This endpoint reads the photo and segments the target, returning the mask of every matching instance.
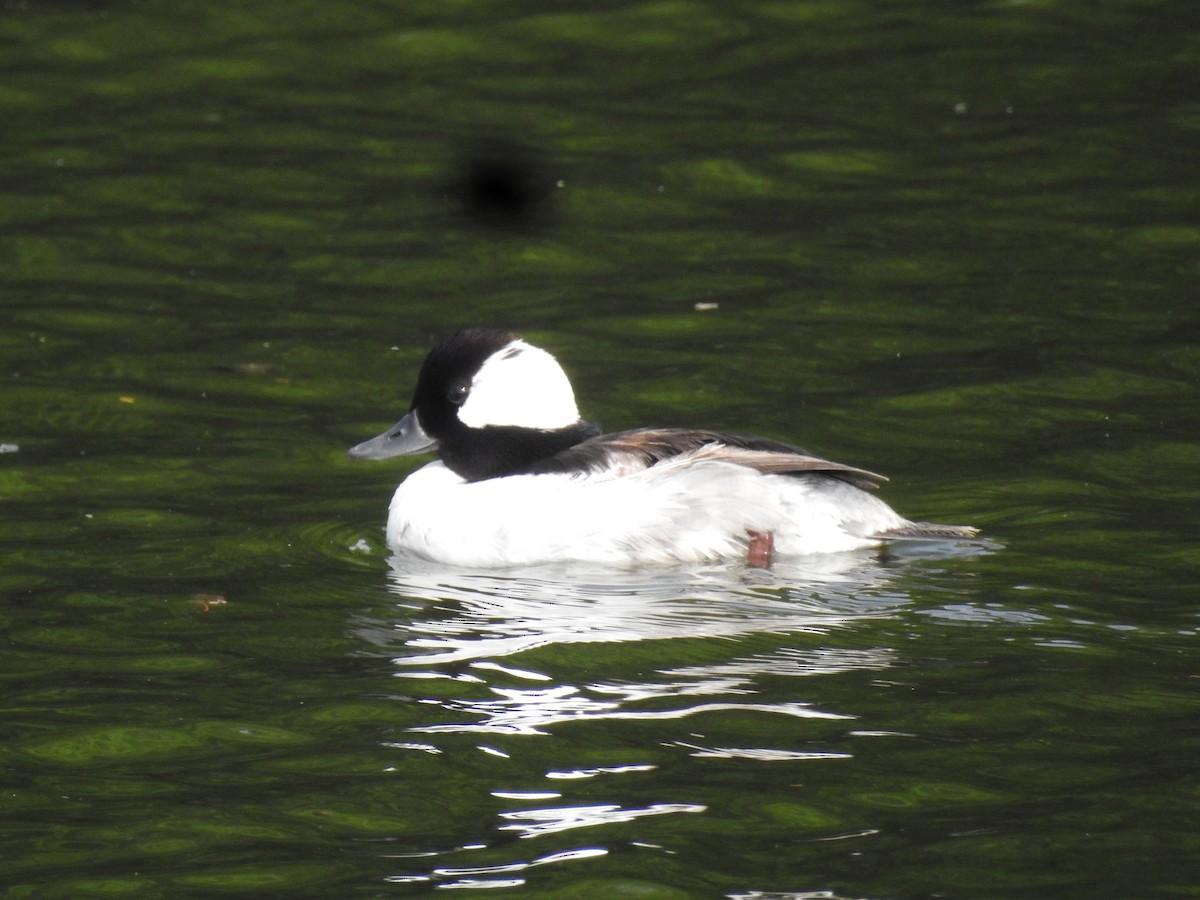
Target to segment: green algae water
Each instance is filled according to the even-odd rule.
[[[881,900],[928,897],[1184,897],[1200,895],[1200,693],[1197,508],[1200,253],[1196,11],[1186,2],[684,2],[591,4],[8,3],[0,14],[0,754],[0,893],[7,897],[404,897],[453,890],[501,896]],[[344,450],[399,417],[423,354],[437,338],[470,323],[518,328],[565,363],[585,415],[610,428],[692,424],[772,436],[890,476],[882,495],[906,516],[980,525],[989,542],[742,569],[460,571],[389,558],[381,533],[392,488],[418,462],[351,464]]]

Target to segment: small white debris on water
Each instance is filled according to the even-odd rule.
[[[0,443],[0,454],[9,453],[15,453],[19,452],[19,445],[15,443]]]
[[[711,311],[719,308],[719,304],[715,302],[696,302],[693,308],[697,311]]]
[[[361,538],[346,549],[352,552],[366,553],[371,551],[371,545],[364,539]]]

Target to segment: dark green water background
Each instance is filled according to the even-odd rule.
[[[669,898],[1180,897],[1200,895],[1200,686],[1199,627],[1200,13],[1192,0],[637,2],[12,2],[0,7],[0,887],[3,897],[381,897],[488,889],[488,896]],[[981,525],[1004,549],[739,571],[465,573],[389,563],[380,532],[392,486],[415,463],[352,465],[343,450],[396,418],[429,342],[464,324],[507,324],[555,351],[573,374],[584,412],[611,427],[688,423],[767,434],[891,476],[883,495],[910,516]]]

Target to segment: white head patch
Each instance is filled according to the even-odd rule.
[[[475,375],[467,398],[458,412],[458,418],[468,427],[511,426],[550,430],[566,427],[578,423],[579,415],[571,385],[565,373],[551,354],[520,339],[511,342],[488,358]]]

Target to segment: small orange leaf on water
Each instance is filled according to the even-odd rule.
[[[223,595],[212,593],[195,594],[191,599],[194,604],[201,608],[203,612],[208,612],[215,606],[225,605],[227,601]]]

